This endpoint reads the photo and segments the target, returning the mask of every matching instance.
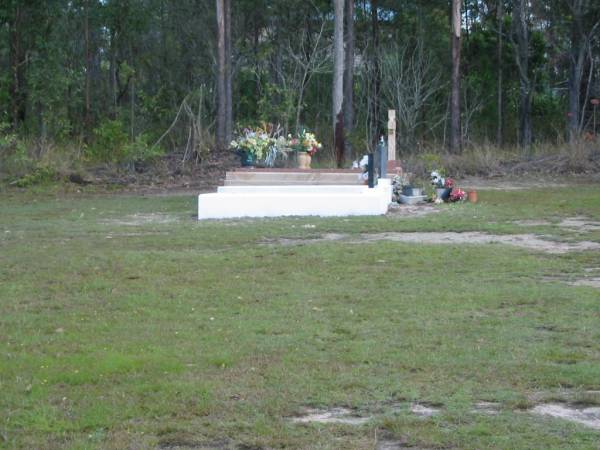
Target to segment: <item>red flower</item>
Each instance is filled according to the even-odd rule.
[[[446,178],[444,185],[445,188],[453,188],[454,186],[454,180],[451,178]]]
[[[464,200],[464,199],[466,195],[465,191],[459,188],[455,189],[453,189],[449,196],[450,201],[455,202]]]

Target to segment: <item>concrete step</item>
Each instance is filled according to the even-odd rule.
[[[370,189],[366,186],[258,186],[247,188],[223,187],[216,193],[200,194],[198,198],[198,219],[218,219],[242,217],[314,216],[382,215],[386,213],[391,199],[391,184],[385,179],[374,188]]]
[[[322,171],[232,171],[226,173],[225,186],[271,186],[294,185],[352,185],[363,184],[358,178],[358,172],[352,171],[340,171],[336,172]]]

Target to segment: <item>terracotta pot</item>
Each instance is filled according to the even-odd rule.
[[[477,192],[475,191],[469,191],[467,194],[468,201],[472,203],[477,203],[478,199]]]
[[[311,155],[306,152],[299,152],[297,153],[297,157],[298,165],[299,169],[310,169],[311,161]]]

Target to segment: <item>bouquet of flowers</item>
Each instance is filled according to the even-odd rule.
[[[436,188],[444,188],[445,180],[445,179],[442,175],[441,171],[437,170],[435,170],[431,172],[430,176],[431,180],[431,184]]]
[[[409,174],[399,173],[393,177],[392,182],[392,187],[393,193],[392,197],[394,202],[400,202],[400,195],[402,194],[403,188],[410,185],[410,181]]]
[[[244,151],[260,160],[264,158],[269,150],[275,145],[277,141],[266,127],[248,128],[244,128],[237,138],[231,142],[230,147],[237,151]]]
[[[433,170],[430,175],[431,179],[431,183],[435,188],[442,189],[452,189],[455,185],[455,181],[451,178],[445,178],[440,170]]]
[[[459,188],[454,188],[451,192],[449,196],[449,201],[454,202],[464,201],[466,197],[466,192]]]
[[[293,137],[292,135],[288,135],[288,146],[291,150],[299,152],[305,152],[312,156],[320,149],[322,148],[322,144],[317,141],[315,135],[303,129],[301,133]]]

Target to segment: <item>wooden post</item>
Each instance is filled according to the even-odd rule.
[[[388,147],[387,145],[388,153],[388,161],[395,161],[396,157],[396,110],[388,110]]]

